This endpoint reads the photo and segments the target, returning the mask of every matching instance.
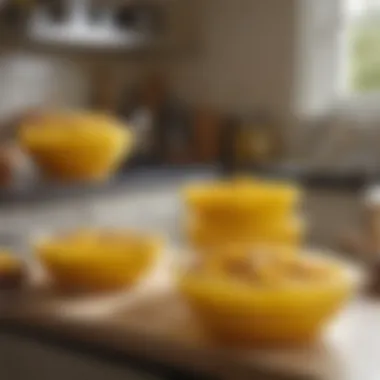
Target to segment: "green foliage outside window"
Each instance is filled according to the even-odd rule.
[[[352,26],[350,37],[351,47],[351,59],[350,63],[351,67],[351,71],[350,84],[353,91],[358,92],[380,91],[380,13],[376,15],[371,14],[371,16],[360,20]]]

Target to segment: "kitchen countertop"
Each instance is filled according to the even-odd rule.
[[[154,185],[165,182],[182,182],[192,179],[213,178],[221,176],[228,176],[231,172],[218,165],[187,165],[185,166],[165,166],[145,168],[134,168],[126,169],[104,184],[73,184],[69,185],[36,181],[24,186],[0,189],[0,204],[7,204],[27,202],[37,202],[47,200],[58,200],[74,197],[74,198],[116,191],[121,191],[140,186]],[[284,178],[293,180],[309,188],[326,189],[344,191],[357,191],[372,182],[380,178],[380,174],[369,177],[365,172],[336,173],[317,172],[299,167],[286,165],[280,165],[259,170],[256,168],[246,169],[245,173],[255,174],[278,178]]]
[[[331,376],[331,372],[336,370],[362,374],[363,364],[374,367],[370,373],[380,377],[375,367],[380,360],[372,349],[377,344],[373,334],[378,334],[377,321],[380,317],[380,307],[377,302],[359,298],[352,304],[341,319],[330,347],[340,346],[338,351],[318,345],[314,350],[281,352],[247,354],[250,358],[243,361],[233,356],[229,359],[229,352],[221,353],[217,350],[208,351],[208,344],[201,340],[202,351],[193,350],[198,341],[182,339],[178,334],[174,340],[171,333],[162,340],[162,330],[153,329],[161,320],[164,329],[177,326],[177,331],[192,331],[186,327],[169,323],[178,312],[165,305],[154,312],[142,304],[143,315],[154,318],[148,324],[153,330],[141,328],[140,312],[135,309],[141,307],[137,303],[129,319],[130,311],[125,310],[120,314],[110,315],[103,303],[83,302],[79,299],[34,297],[33,294],[10,304],[12,308],[6,308],[7,303],[0,301],[0,334],[41,343],[47,347],[56,347],[76,355],[85,355],[99,362],[115,362],[152,369],[152,372],[170,372],[176,379],[197,378],[215,378],[215,363],[224,363],[222,368],[218,367],[225,375],[218,378],[237,380],[241,378],[282,379],[361,380],[367,376],[355,377]],[[197,168],[193,171],[181,172],[176,175],[169,169],[170,177],[165,170],[136,176],[125,183],[95,197],[87,206],[92,211],[87,218],[98,219],[101,224],[132,226],[168,231],[171,237],[178,237],[178,222],[176,217],[180,211],[180,203],[178,197],[178,184],[191,179],[211,178],[218,172],[208,169],[202,171]],[[314,236],[311,240],[332,242],[337,231],[345,222],[357,219],[360,208],[357,196],[350,191],[338,191],[323,187],[317,191],[313,188],[307,189],[305,211]],[[40,210],[44,217],[40,220],[38,214],[41,207],[40,203],[28,213],[29,207],[19,206],[20,215],[4,214],[4,223],[9,225],[12,217],[33,226],[60,228],[66,225],[73,225],[72,210],[77,210],[84,201],[81,195],[79,202],[53,202],[54,211]],[[173,294],[163,292],[154,296],[156,302]],[[343,354],[343,365],[336,359]],[[69,212],[66,218],[64,211]],[[152,187],[152,183],[160,185]],[[55,227],[54,220],[59,224]]]
[[[28,255],[28,243],[43,231],[59,231],[86,226],[120,226],[161,232],[169,236],[174,241],[180,241],[182,237],[182,221],[180,217],[183,210],[179,189],[189,181],[217,177],[220,172],[215,168],[203,168],[195,167],[187,170],[172,168],[138,171],[128,174],[127,178],[123,178],[98,187],[84,186],[74,186],[64,189],[57,187],[50,191],[41,190],[24,194],[10,193],[0,198],[0,246],[6,247],[24,255]],[[312,244],[325,245],[336,247],[342,233],[352,229],[353,225],[360,219],[361,211],[360,193],[357,187],[319,183],[307,185],[301,208],[308,220],[307,238]]]
[[[204,166],[174,167],[169,167],[149,168],[133,168],[120,173],[105,183],[95,184],[77,183],[79,184],[64,184],[44,182],[37,181],[31,182],[27,185],[10,188],[0,189],[0,203],[4,204],[26,202],[35,202],[49,200],[59,200],[69,198],[75,198],[83,196],[88,196],[117,191],[115,192],[131,189],[133,190],[139,187],[150,186],[161,183],[180,182],[193,179],[212,178],[218,175],[218,168],[215,166]]]
[[[319,342],[306,347],[283,349],[279,348],[248,350],[217,346],[204,335],[184,303],[173,290],[170,280],[158,270],[150,279],[131,291],[106,297],[70,297],[37,290],[24,297],[15,298],[8,304],[3,303],[0,318],[0,333],[5,333],[9,336],[19,336],[37,341],[51,347],[60,347],[74,354],[89,356],[101,362],[114,362],[138,366],[153,373],[162,373],[163,378],[184,379],[188,378],[243,379],[247,378],[278,380],[288,379],[333,380],[349,380],[378,379],[380,375],[378,363],[380,359],[380,302],[360,297],[352,301],[329,328]]]

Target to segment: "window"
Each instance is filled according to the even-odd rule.
[[[347,0],[346,4],[348,20],[347,19],[349,45],[350,47],[348,54],[349,65],[348,88],[353,92],[357,93],[380,92],[380,0]]]
[[[380,116],[380,0],[299,0],[300,18],[300,27],[298,34],[300,45],[300,52],[299,61],[302,65],[297,67],[296,78],[298,78],[298,108],[302,114],[311,115],[324,114],[332,109],[337,109],[355,113],[364,109],[373,111]]]

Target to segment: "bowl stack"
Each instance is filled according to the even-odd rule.
[[[235,180],[228,182],[199,185],[187,189],[185,195],[189,213],[186,228],[192,248],[185,263],[180,265],[178,284],[180,291],[206,331],[223,342],[242,344],[275,344],[304,343],[316,338],[326,323],[351,295],[354,287],[352,274],[346,265],[320,252],[316,253],[305,248],[301,241],[304,233],[303,225],[296,214],[301,195],[296,186],[260,180]]]
[[[257,180],[240,179],[229,182],[222,182],[191,186],[185,190],[185,202],[188,210],[185,225],[186,235],[190,245],[199,250],[210,250],[232,244],[251,245],[266,243],[291,246],[295,248],[301,245],[305,231],[304,224],[298,214],[298,207],[301,193],[295,186],[285,183]]]

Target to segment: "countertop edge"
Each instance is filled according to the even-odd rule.
[[[68,185],[37,182],[26,187],[10,188],[0,190],[0,205],[7,205],[51,201],[59,201],[63,199],[92,196],[103,194],[110,194],[114,192],[127,190],[145,186],[155,186],[162,183],[171,182],[181,184],[193,179],[198,180],[231,176],[232,172],[226,172],[219,165],[194,165],[185,167],[171,166],[155,168],[141,168],[128,170],[103,184],[84,184]],[[307,188],[334,191],[357,192],[379,179],[380,175],[369,178],[365,173],[356,173],[342,174],[309,172],[305,170],[284,168],[279,167],[262,170],[245,170],[242,174],[254,175],[291,180],[296,182]]]
[[[152,350],[144,349],[144,344],[137,347],[131,348],[131,342],[123,347],[107,343],[103,340],[85,338],[83,334],[78,337],[78,331],[73,332],[73,326],[54,325],[38,324],[18,321],[11,318],[1,318],[0,323],[0,333],[38,343],[59,351],[81,356],[113,366],[130,369],[157,376],[162,376],[166,379],[179,379],[183,380],[192,379],[213,379],[226,378],[227,373],[231,373],[231,378],[240,379],[239,373],[260,378],[268,378],[279,380],[314,380],[316,375],[309,373],[298,373],[286,374],[278,369],[272,369],[265,365],[258,364],[254,366],[250,365],[243,368],[225,366],[225,363],[209,364],[212,358],[204,358],[202,365],[196,364],[188,360],[184,361],[173,360],[167,355],[152,355]],[[144,338],[137,334],[134,338],[134,342]]]

